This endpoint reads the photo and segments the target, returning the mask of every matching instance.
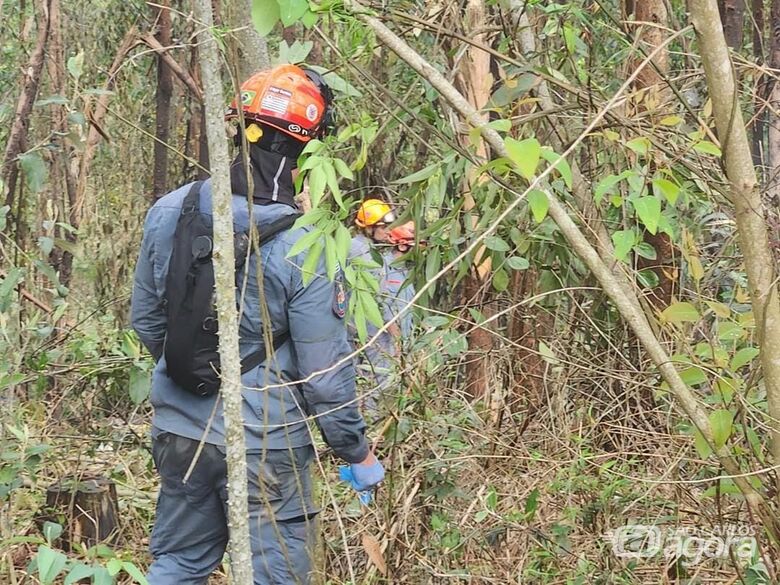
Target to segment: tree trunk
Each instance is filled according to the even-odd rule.
[[[219,322],[219,346],[221,365],[221,384],[220,395],[223,402],[228,480],[228,524],[230,528],[230,557],[234,582],[238,585],[251,585],[253,569],[249,537],[248,490],[245,437],[242,416],[242,391],[240,358],[238,342],[238,320],[235,301],[235,276],[232,198],[229,171],[230,163],[224,121],[225,103],[220,72],[220,56],[217,44],[212,34],[213,24],[212,6],[209,0],[194,0],[194,16],[205,28],[205,32],[200,34],[201,49],[200,60],[204,91],[206,129],[211,163],[211,187],[213,210],[214,251],[213,260],[215,274],[217,311]]]
[[[648,296],[649,302],[660,311],[670,305],[677,288],[676,280],[679,273],[674,245],[669,235],[662,232],[651,234],[645,231],[643,235],[644,241],[652,246],[656,252],[656,260],[637,258],[637,269],[654,271],[659,283]],[[656,52],[656,56],[652,61],[655,67],[645,67],[636,78],[635,87],[639,90],[645,89],[646,94],[639,107],[645,110],[649,105],[652,109],[649,113],[652,119],[659,120],[665,116],[664,105],[667,101],[669,91],[664,79],[669,67],[668,49],[663,48]],[[635,4],[635,18],[638,24],[637,33],[639,42],[646,55],[662,46],[667,35],[668,16],[664,0],[644,0]],[[641,63],[641,58],[634,62],[634,67]],[[651,174],[656,170],[652,167]]]
[[[155,128],[154,159],[152,194],[155,200],[167,193],[168,158],[168,149],[166,145],[170,138],[170,128],[171,102],[173,91],[173,77],[172,72],[162,53],[158,53],[157,58],[156,120]],[[169,47],[172,41],[171,18],[168,0],[163,0],[157,8],[157,30],[155,37],[162,47]]]
[[[67,221],[75,230],[79,227],[77,219],[70,216],[75,200],[76,177],[71,166],[71,156],[73,145],[68,137],[69,129],[66,107],[62,104],[53,104],[50,106],[52,121],[52,127],[58,146],[52,169],[51,191],[55,206],[63,220],[67,217]],[[59,0],[51,0],[49,8],[50,34],[47,65],[53,94],[66,95],[65,53],[62,37],[62,26]],[[70,251],[54,248],[53,253],[53,263],[59,274],[59,282],[66,287],[70,285],[73,257]],[[75,245],[76,239],[76,232],[56,226],[57,236]]]
[[[488,122],[488,112],[481,112],[489,100],[492,86],[492,76],[490,72],[490,54],[469,44],[457,68],[455,78],[457,86],[473,107],[480,112],[481,119]],[[472,397],[487,397],[490,389],[491,351],[493,347],[493,334],[486,329],[479,327],[474,329],[467,335],[469,350],[466,363],[465,390]],[[491,267],[489,258],[475,265],[464,280],[464,304],[481,312],[485,317],[489,317],[490,305],[485,303],[490,291],[489,276]],[[468,0],[463,21],[466,29],[465,34],[474,36],[475,41],[481,44],[487,44],[486,34],[474,32],[486,29],[486,10],[483,0]],[[472,193],[486,181],[485,175],[472,166],[468,171],[463,184],[464,211],[474,210],[475,202]],[[488,160],[487,145],[479,139],[475,154],[479,160]],[[478,209],[471,213],[470,230],[474,230],[479,220]],[[469,148],[470,142],[468,135],[461,135],[459,139],[464,148]],[[484,247],[475,254],[478,259],[483,257]],[[457,14],[460,19],[460,9]]]
[[[780,205],[780,113],[780,84],[774,76],[769,84],[770,88],[768,95],[768,139],[767,150],[768,167],[766,189],[767,200],[776,206]],[[773,69],[780,66],[780,0],[772,0],[770,19],[771,40],[770,65]]]
[[[16,159],[22,153],[29,127],[30,115],[38,92],[47,44],[49,39],[49,2],[45,0],[39,0],[35,2],[37,18],[37,32],[36,43],[27,65],[23,70],[24,76],[13,122],[9,133],[2,164],[2,179],[6,190],[5,204],[13,207],[13,201],[19,170]]]
[[[251,20],[252,0],[239,0],[227,4],[228,13],[227,18],[235,32],[239,53],[238,72],[240,77],[239,82],[243,81],[257,71],[269,68],[270,64],[266,39],[258,34]]]
[[[665,380],[680,406],[714,451],[721,464],[745,496],[748,504],[760,513],[770,528],[774,526],[772,514],[765,505],[763,496],[753,488],[745,478],[727,446],[716,447],[706,410],[701,406],[696,396],[681,378],[668,354],[656,337],[642,310],[637,298],[612,272],[574,222],[558,198],[546,190],[549,206],[549,213],[574,251],[590,269],[627,323],[632,329]],[[381,22],[353,0],[347,0],[344,5],[373,30],[377,37],[432,85],[468,123],[479,130],[497,156],[510,159],[501,135],[482,121],[478,113],[439,71],[425,60]],[[615,98],[591,121],[578,139],[574,141],[562,155],[569,155],[583,139],[603,118],[607,110],[614,102]],[[513,201],[497,218],[495,225],[515,209],[521,199]],[[458,258],[441,269],[446,271],[478,245],[477,239]],[[550,173],[548,169],[531,185],[538,189],[540,179]],[[490,235],[491,231],[487,230],[480,238]],[[425,287],[416,294],[424,294]]]
[[[720,140],[724,147],[723,160],[730,187],[730,198],[734,206],[738,231],[747,274],[755,321],[770,418],[768,422],[771,428],[771,450],[775,464],[780,463],[780,304],[777,297],[775,265],[769,245],[762,200],[758,187],[745,127],[740,109],[734,107],[738,99],[734,73],[722,29],[716,24],[717,8],[714,0],[691,0],[689,5],[691,16],[701,48],[702,61],[713,105],[713,111]]]
[[[767,110],[765,105],[767,80],[765,75],[760,72],[756,72],[754,92],[754,111],[752,139],[752,149],[754,166],[759,169],[759,184],[765,184],[765,178],[763,140],[766,126]],[[764,51],[765,37],[764,0],[752,0],[752,15],[751,28],[753,32],[753,53],[757,65],[762,66],[765,61]]]
[[[745,0],[721,0],[719,3],[719,11],[721,18],[726,41],[729,47],[738,50],[742,48],[743,40],[743,33],[745,6]]]

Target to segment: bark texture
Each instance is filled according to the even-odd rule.
[[[549,204],[549,213],[573,249],[589,268],[617,308],[624,320],[631,328],[669,386],[678,403],[694,425],[713,448],[720,463],[746,497],[747,502],[758,510],[767,521],[772,521],[764,505],[764,499],[741,474],[740,468],[727,446],[715,447],[711,427],[705,410],[689,387],[683,381],[644,315],[635,295],[615,277],[610,269],[574,222],[561,202],[553,194],[546,192]],[[375,32],[376,36],[432,85],[467,122],[479,130],[496,155],[509,158],[500,134],[483,122],[478,113],[439,71],[425,60],[379,20],[353,0],[344,4]],[[602,111],[587,127],[583,135],[592,130],[605,115]],[[496,220],[502,219],[516,207],[517,201],[506,209]],[[568,155],[583,140],[581,135],[564,154]],[[538,187],[538,178],[533,185]],[[490,235],[488,230],[483,236]]]
[[[17,163],[17,158],[23,151],[28,131],[30,116],[39,88],[41,75],[45,59],[45,54],[49,36],[49,2],[45,0],[40,0],[35,3],[36,10],[37,34],[35,46],[30,56],[28,64],[24,69],[22,87],[6,145],[2,167],[2,177],[6,192],[6,205],[12,204],[19,171]]]
[[[240,358],[238,340],[238,318],[235,303],[235,273],[232,198],[229,171],[230,162],[224,123],[224,99],[220,69],[220,57],[217,44],[212,34],[213,24],[212,6],[210,0],[194,0],[194,16],[206,29],[199,35],[200,49],[200,61],[204,92],[206,129],[211,163],[211,187],[213,206],[214,253],[213,258],[216,286],[217,311],[219,322],[219,346],[222,376],[220,393],[223,403],[228,474],[228,524],[230,532],[229,550],[234,583],[238,585],[253,585],[252,559],[249,536],[248,492],[245,437],[242,416],[242,394]]]
[[[771,450],[775,464],[780,463],[780,306],[776,291],[774,260],[771,253],[761,197],[752,160],[751,151],[736,92],[735,76],[723,32],[717,20],[718,14],[716,0],[691,0],[689,5],[691,16],[701,48],[701,55],[711,99],[719,138],[723,147],[723,160],[730,187],[730,197],[734,206],[741,247],[745,263],[760,349],[760,354],[770,416],[771,436]]]
[[[780,81],[774,76],[778,75],[774,73],[770,83],[768,115],[768,139],[767,148],[768,168],[766,190],[767,199],[775,205],[780,204],[780,92]],[[770,47],[770,67],[775,68],[780,67],[780,0],[772,0],[770,19],[771,40]]]
[[[154,163],[152,193],[155,200],[167,193],[168,157],[168,149],[166,145],[170,137],[170,119],[172,106],[171,101],[173,93],[173,77],[171,69],[167,61],[163,57],[164,53],[158,53],[157,58],[156,122],[155,126]],[[164,0],[157,9],[157,30],[155,38],[162,47],[170,46],[172,39],[172,26],[168,0]]]
[[[270,61],[266,39],[258,34],[251,21],[251,10],[252,0],[236,0],[236,2],[230,3],[228,7],[229,12],[228,17],[237,38],[237,44],[240,49],[238,72],[241,79],[238,81],[243,81],[257,71],[270,68]]]
[[[456,66],[455,82],[469,102],[480,114],[481,119],[485,122],[489,121],[487,112],[482,112],[490,97],[493,77],[490,72],[490,54],[470,44]],[[490,391],[491,353],[493,346],[493,336],[487,328],[476,327],[467,335],[469,350],[465,367],[465,391],[472,397],[487,397]],[[490,288],[488,277],[492,271],[489,257],[473,267],[465,278],[464,287],[464,303],[476,308],[488,318],[491,309],[483,303]],[[472,36],[477,43],[486,44],[486,35],[483,31],[487,28],[486,11],[483,0],[468,0],[463,20],[466,27],[465,34]],[[486,180],[484,173],[478,173],[476,167],[470,167],[462,187],[464,200],[463,211],[472,211],[469,229],[474,230],[479,222],[479,211],[474,209],[476,204],[473,194]],[[475,154],[479,160],[488,160],[487,146],[481,138],[476,145]],[[462,132],[458,138],[465,149],[471,145],[467,132]],[[483,258],[484,247],[476,253],[476,258]],[[456,7],[457,19],[461,19],[460,9]]]

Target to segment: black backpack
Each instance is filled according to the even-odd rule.
[[[165,302],[167,318],[167,328],[164,349],[168,376],[181,387],[199,396],[209,396],[218,392],[220,387],[220,364],[218,348],[218,322],[215,307],[215,284],[212,260],[213,239],[212,218],[200,212],[200,189],[203,181],[193,184],[183,202],[174,237],[173,249],[167,274]],[[300,215],[283,216],[260,232],[259,245],[269,241],[282,231],[290,228]],[[251,246],[249,232],[235,232],[234,237],[237,276],[239,268],[244,265]],[[245,373],[264,361],[267,353],[264,347],[242,359],[240,372]],[[285,332],[274,336],[273,346],[276,350],[290,335]]]

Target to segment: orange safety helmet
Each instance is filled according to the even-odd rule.
[[[315,71],[288,64],[255,73],[241,85],[241,108],[247,121],[262,124],[261,128],[254,128],[255,138],[250,142],[255,142],[263,135],[262,126],[273,128],[303,144],[322,135],[331,122],[332,115],[331,110],[332,93],[322,77]],[[226,118],[231,120],[239,116],[235,98],[229,108]]]
[[[378,225],[383,225],[391,223],[395,220],[395,216],[390,206],[386,203],[378,199],[367,199],[360,204],[355,220],[356,225],[362,228]]]

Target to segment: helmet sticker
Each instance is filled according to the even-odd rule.
[[[286,113],[291,96],[290,92],[283,89],[271,86],[263,97],[261,105],[261,109],[269,111],[280,115]]]
[[[296,133],[301,133],[301,129],[302,130],[300,126],[296,124],[289,124],[287,129],[291,132]]]
[[[246,90],[241,92],[241,101],[242,105],[246,106],[250,105],[253,101],[256,95],[255,91]]]
[[[319,112],[317,105],[312,103],[308,105],[305,113],[308,120],[313,122],[317,119]]]

